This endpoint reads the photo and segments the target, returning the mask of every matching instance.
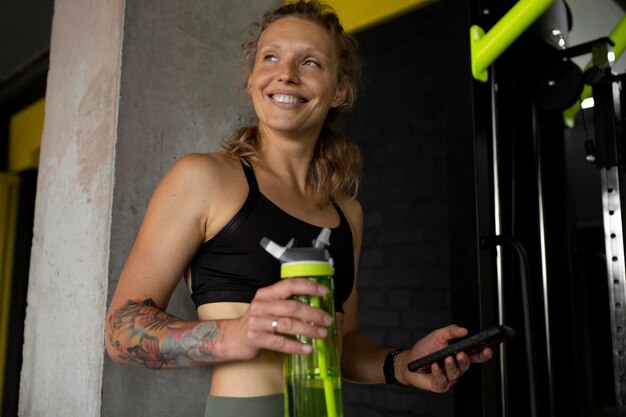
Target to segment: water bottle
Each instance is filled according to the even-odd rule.
[[[285,355],[284,364],[285,398],[285,417],[343,417],[340,367],[334,302],[333,261],[326,247],[329,246],[330,229],[324,228],[313,242],[313,247],[293,248],[293,239],[284,247],[276,244],[267,238],[261,239],[261,245],[281,262],[281,279],[303,277],[326,286],[329,290],[325,296],[294,296],[296,300],[324,310],[333,317],[333,323],[328,329],[328,336],[323,339],[312,339],[302,336],[295,336],[298,341],[311,345],[313,349],[309,355]]]

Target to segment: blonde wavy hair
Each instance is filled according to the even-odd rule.
[[[273,22],[286,17],[295,17],[313,22],[326,29],[333,40],[339,55],[338,74],[338,81],[345,84],[347,91],[346,101],[341,105],[329,110],[315,148],[308,176],[308,182],[314,192],[316,203],[321,207],[336,200],[340,193],[345,193],[353,198],[357,196],[360,184],[362,160],[359,148],[341,132],[338,119],[341,112],[347,112],[355,102],[362,75],[362,65],[356,41],[352,36],[345,32],[334,10],[329,6],[317,0],[306,1],[300,0],[287,4],[283,4],[263,14],[262,21],[252,24],[251,39],[243,44],[245,69],[248,74],[252,71],[258,43],[261,33]],[[246,126],[237,130],[223,146],[227,153],[253,165],[257,157],[260,143],[258,126]]]

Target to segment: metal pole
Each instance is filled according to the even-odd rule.
[[[619,111],[619,96],[615,79],[612,72],[611,47],[607,42],[593,47],[593,62],[604,77],[593,85],[595,133],[596,137],[597,161],[601,172],[603,217],[610,307],[616,406],[618,416],[626,416],[626,315],[624,311],[626,304],[626,281],[620,186],[619,157],[616,122]]]
[[[537,191],[539,227],[541,267],[544,318],[546,345],[546,352],[548,383],[550,416],[554,416],[554,383],[552,359],[551,334],[551,328],[548,287],[547,263],[545,229],[545,217],[543,185],[543,169],[541,160],[542,154],[540,140],[537,136],[536,119],[536,114],[534,104],[532,112],[535,159]]]
[[[493,198],[494,210],[494,228],[496,236],[502,236],[502,222],[499,171],[500,171],[499,152],[499,143],[497,113],[497,86],[495,74],[495,70],[492,66],[491,89],[492,131],[492,162],[493,186],[494,194]],[[502,248],[498,245],[496,248],[496,287],[498,303],[498,324],[505,324],[505,310],[502,256]],[[506,344],[501,344],[499,348],[500,352],[499,362],[500,380],[501,414],[502,417],[508,417],[507,363]]]
[[[617,416],[626,416],[626,388],[625,384],[626,366],[626,343],[625,336],[626,317],[624,310],[626,303],[626,280],[624,264],[624,246],[621,216],[621,207],[619,171],[616,167],[613,168],[601,168],[603,214],[608,278],[609,282],[609,294],[610,304],[615,387]]]

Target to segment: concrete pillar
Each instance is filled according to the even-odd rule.
[[[275,1],[188,0],[177,2],[162,0],[83,0],[79,1],[57,0],[55,5],[37,197],[19,407],[20,416],[148,416],[201,415],[210,379],[210,368],[165,372],[156,372],[114,364],[104,354],[104,328],[106,304],[113,291],[150,196],[159,179],[177,158],[187,153],[216,150],[220,142],[247,117],[241,106],[246,101],[238,71],[241,53],[239,46],[247,35],[248,24]],[[196,315],[185,289],[179,288],[172,299],[171,312],[190,319]]]
[[[113,187],[113,175],[120,73],[120,54],[123,24],[123,1],[84,0],[79,2],[55,1],[44,130],[41,148],[29,285],[19,409],[19,416],[99,416],[103,359],[102,350],[108,269]]]

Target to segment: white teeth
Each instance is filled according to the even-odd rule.
[[[301,102],[301,100],[297,97],[289,95],[274,94],[272,97],[274,101],[281,102],[279,103],[293,104]]]

